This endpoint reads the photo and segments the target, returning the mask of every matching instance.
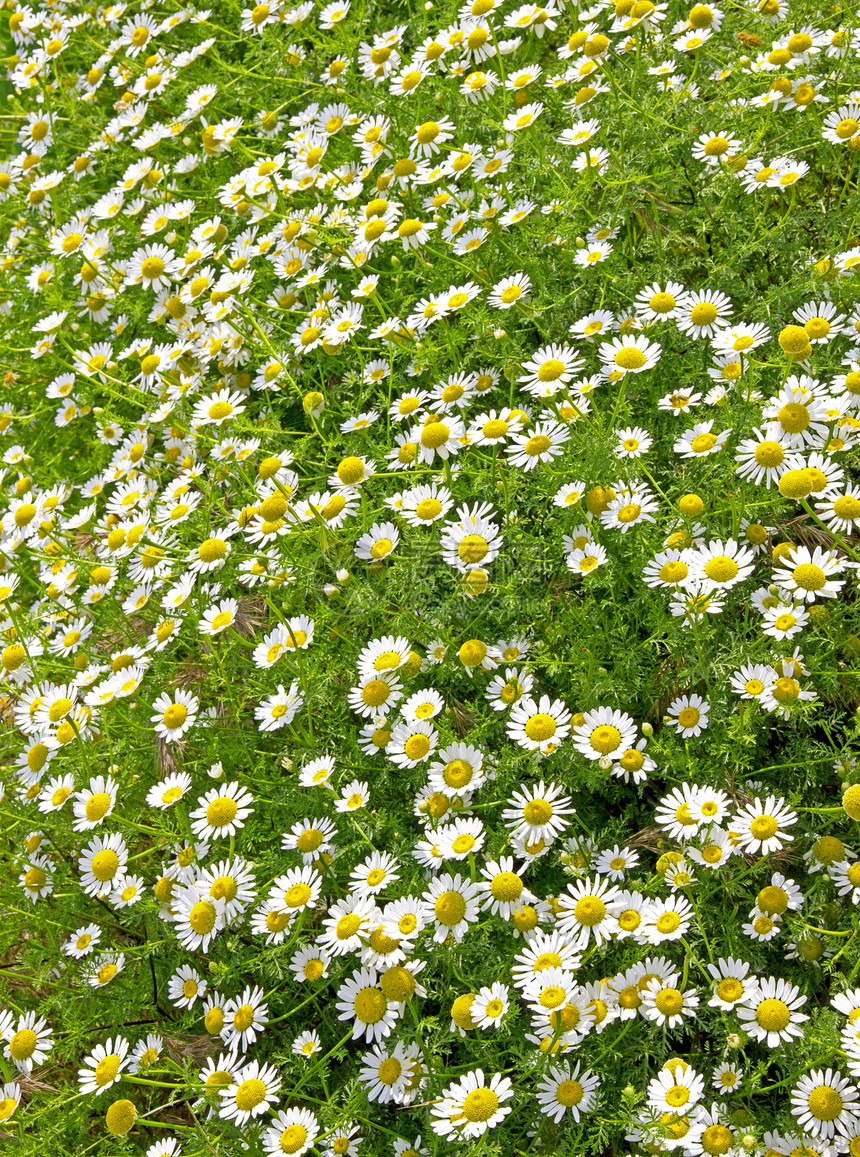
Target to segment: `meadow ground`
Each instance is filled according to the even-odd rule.
[[[358,1156],[860,1157],[860,614],[857,603],[860,511],[860,31],[854,7],[803,0],[517,4],[515,0],[425,3],[97,4],[8,0],[0,15],[6,74],[0,78],[0,746],[0,1151],[22,1157],[226,1157],[313,1153]]]

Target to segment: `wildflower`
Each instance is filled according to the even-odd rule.
[[[280,1082],[277,1071],[273,1066],[253,1060],[233,1074],[233,1081],[221,1093],[218,1116],[224,1119],[233,1120],[238,1125],[242,1125],[268,1111],[272,1102],[277,1101],[280,1088]]]
[[[793,550],[790,559],[780,559],[774,573],[774,581],[792,594],[794,598],[803,601],[814,602],[818,598],[834,598],[844,585],[844,581],[834,578],[843,568],[837,556],[817,545],[812,552],[806,547],[798,547]]]
[[[444,944],[450,935],[456,944],[461,941],[467,930],[469,924],[477,921],[479,913],[479,899],[480,891],[477,886],[460,876],[444,873],[431,880],[424,901],[424,917],[435,922],[434,941]]]
[[[510,1079],[495,1074],[487,1081],[481,1068],[469,1072],[443,1090],[441,1100],[433,1106],[431,1126],[438,1136],[470,1139],[479,1137],[497,1125],[512,1111],[512,1107],[503,1103],[511,1098],[513,1091]]]
[[[195,723],[199,705],[197,698],[188,692],[178,690],[172,695],[166,692],[162,693],[153,703],[154,714],[150,717],[156,733],[169,742],[174,742],[181,738]]]
[[[636,739],[636,727],[632,718],[620,711],[605,707],[601,707],[593,711],[585,712],[582,724],[574,724],[575,746],[586,758],[596,761],[605,756],[611,757],[629,747]]]
[[[396,1002],[390,1002],[379,985],[377,971],[371,967],[354,971],[350,979],[343,983],[337,993],[338,1001],[336,1006],[340,1014],[338,1020],[353,1022],[353,1039],[359,1039],[363,1034],[367,1043],[379,1041],[390,1034],[399,1016],[400,1005]]]
[[[527,750],[540,751],[543,755],[554,749],[570,732],[571,712],[559,701],[551,701],[548,696],[543,696],[539,702],[528,696],[513,705],[506,728],[509,737]]]
[[[220,788],[213,788],[198,799],[196,809],[190,813],[191,827],[194,834],[202,838],[216,834],[220,836],[234,836],[237,830],[242,828],[246,819],[252,812],[253,799],[247,789],[235,781]]]
[[[755,1040],[765,1042],[772,1049],[781,1042],[804,1036],[801,1024],[810,1018],[798,1011],[806,1002],[807,998],[801,995],[799,989],[787,981],[764,977],[758,983],[755,993],[751,996],[749,1005],[738,1005],[735,1011],[743,1023],[744,1030]]]
[[[695,694],[682,696],[671,703],[668,709],[669,725],[677,727],[679,735],[688,738],[700,735],[708,726],[708,705],[704,699]]]
[[[602,877],[591,880],[587,879],[568,886],[564,899],[564,908],[558,919],[558,925],[561,931],[569,935],[580,950],[585,948],[591,938],[599,945],[607,938],[612,916],[618,912],[619,890]]]

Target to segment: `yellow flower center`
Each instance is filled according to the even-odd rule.
[[[266,1099],[267,1088],[264,1082],[256,1078],[252,1078],[243,1082],[237,1089],[235,1095],[235,1102],[238,1109],[243,1112],[249,1112]]]
[[[718,318],[718,310],[711,302],[700,302],[692,309],[690,317],[693,324],[699,326],[711,325]],[[720,138],[714,138],[705,149],[707,153],[709,146],[713,149],[708,155],[720,155],[728,150],[728,142]],[[717,150],[712,148],[719,143],[721,147]]]
[[[598,896],[584,896],[577,901],[574,910],[574,916],[579,924],[588,927],[595,926],[603,920],[606,914],[606,907],[604,901]]]
[[[366,1024],[376,1024],[385,1016],[388,1006],[388,1002],[383,992],[378,988],[369,986],[362,989],[357,993],[354,999],[354,1009],[357,1019]]]
[[[808,591],[816,591],[824,588],[827,581],[826,575],[822,568],[814,564],[801,564],[793,570],[793,579],[799,588]]]
[[[791,1017],[789,1008],[782,1000],[774,998],[768,998],[758,1004],[755,1015],[758,1025],[770,1032],[779,1032],[785,1029],[790,1022]]]
[[[215,828],[230,825],[237,815],[238,809],[235,800],[229,797],[218,797],[211,801],[206,810],[206,820],[209,825]]]
[[[539,798],[528,801],[523,810],[523,816],[526,822],[532,826],[539,827],[549,822],[553,815],[553,808],[551,803],[544,799]]]
[[[102,1087],[114,1080],[118,1073],[121,1061],[119,1056],[115,1054],[109,1054],[103,1058],[97,1063],[94,1074],[95,1083],[98,1087]]]
[[[591,747],[602,754],[609,754],[617,750],[621,742],[622,737],[619,729],[612,725],[600,725],[591,733],[589,740]]]
[[[466,901],[459,892],[449,890],[442,893],[435,902],[434,911],[436,920],[441,924],[451,927],[456,926],[464,919],[466,912]]]
[[[93,856],[91,868],[93,876],[99,881],[104,883],[112,879],[115,875],[119,867],[119,859],[116,852],[111,849],[102,849]]]
[[[530,740],[537,742],[543,742],[556,734],[557,728],[556,721],[550,714],[538,713],[530,718],[526,723],[524,729],[525,733]]]
[[[163,717],[163,722],[166,727],[171,730],[178,729],[186,722],[188,715],[187,708],[182,704],[177,703],[169,706],[165,711]]]
[[[194,932],[202,937],[213,931],[217,917],[217,912],[214,904],[209,901],[200,900],[192,908],[188,917],[189,924]]]
[[[87,820],[94,822],[102,819],[108,812],[112,805],[111,796],[106,792],[100,792],[92,795],[86,804],[85,811]]]
[[[488,1120],[495,1114],[499,1107],[499,1100],[495,1092],[487,1088],[480,1088],[469,1093],[463,1103],[461,1116],[468,1122],[483,1122]]]

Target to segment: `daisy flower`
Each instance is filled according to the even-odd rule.
[[[677,1115],[696,1105],[701,1099],[704,1093],[704,1078],[691,1067],[677,1064],[662,1068],[659,1072],[649,1083],[647,1091],[648,1104],[657,1112]]]
[[[246,986],[240,995],[224,1002],[224,1021],[220,1036],[231,1049],[244,1051],[248,1046],[253,1044],[268,1024],[268,1007],[265,1002],[263,989],[258,986],[254,988]]]
[[[662,320],[672,316],[679,300],[685,292],[683,284],[670,281],[663,285],[657,282],[646,287],[636,295],[635,302],[640,320],[651,322]]]
[[[328,818],[314,818],[293,823],[289,832],[282,837],[281,844],[282,848],[289,851],[297,851],[301,856],[303,864],[308,865],[312,864],[322,856],[331,853],[334,848],[333,838],[337,833],[335,825]]]
[[[600,522],[608,528],[619,530],[624,534],[643,521],[654,522],[654,514],[660,509],[657,501],[646,488],[638,489],[624,489],[600,514]]]
[[[637,458],[650,449],[654,441],[646,430],[641,427],[628,427],[614,431],[617,442],[614,453],[617,458]]]
[[[685,458],[700,458],[719,453],[723,449],[732,429],[727,429],[715,435],[712,431],[714,420],[695,424],[691,429],[686,431],[674,444],[674,452]]]
[[[745,699],[759,699],[762,695],[776,680],[777,676],[772,667],[762,664],[748,664],[733,673],[731,677],[731,688],[734,693]]]
[[[63,950],[65,954],[75,959],[82,959],[91,953],[97,945],[101,937],[101,930],[98,925],[92,924],[79,927],[63,945]]]
[[[335,812],[345,813],[362,809],[368,805],[370,798],[368,782],[353,780],[341,786],[340,795],[334,802]]]
[[[523,374],[517,379],[530,392],[539,397],[553,396],[562,385],[569,383],[576,372],[582,368],[583,362],[577,352],[568,346],[551,344],[537,349],[532,358],[522,364]]]
[[[479,887],[458,874],[443,873],[430,881],[423,903],[423,913],[426,920],[435,922],[434,940],[441,945],[451,936],[456,944],[461,941],[471,923],[475,923],[479,918],[479,900],[481,892]]]
[[[760,980],[747,1005],[737,1005],[735,1012],[742,1022],[744,1030],[755,1040],[765,1042],[770,1049],[778,1047],[781,1042],[786,1042],[803,1036],[804,1030],[799,1026],[810,1018],[798,1011],[806,1003],[807,997],[802,995],[796,986],[784,980],[767,977]]]
[[[120,1080],[123,1071],[130,1062],[126,1059],[129,1048],[129,1042],[118,1035],[116,1038],[109,1038],[103,1045],[99,1044],[85,1058],[82,1066],[78,1071],[79,1091],[84,1095],[92,1093],[99,1094],[110,1088]]]
[[[660,979],[651,980],[644,989],[642,995],[642,1014],[646,1019],[666,1028],[676,1028],[683,1025],[685,1018],[696,1018],[699,999],[696,989],[690,989],[682,992],[675,986],[678,980],[676,975],[669,984]]]
[[[765,800],[758,798],[744,808],[738,810],[732,820],[732,829],[738,832],[738,844],[742,849],[765,856],[782,847],[785,842],[794,838],[784,830],[797,822],[797,814],[790,810],[784,801],[770,794]]]
[[[617,337],[599,346],[599,353],[604,373],[616,380],[628,373],[640,373],[654,367],[659,360],[661,352],[660,346],[639,335],[624,337]]]
[[[511,464],[526,470],[531,470],[540,463],[549,462],[562,453],[562,447],[570,438],[569,431],[554,422],[538,422],[529,436],[513,433],[511,437],[511,443],[507,452],[507,457]]]
[[[480,1068],[467,1073],[442,1091],[441,1098],[432,1108],[431,1124],[434,1132],[440,1137],[451,1137],[456,1140],[477,1138],[496,1126],[512,1111],[512,1107],[503,1103],[513,1096],[511,1080],[494,1073],[488,1082]]]
[[[543,1113],[557,1124],[567,1113],[575,1122],[579,1122],[580,1114],[590,1112],[595,1107],[600,1080],[590,1069],[582,1069],[579,1061],[573,1066],[551,1066],[545,1077],[537,1084],[537,1102]]]
[[[698,736],[707,728],[709,716],[709,705],[701,696],[695,694],[682,696],[672,702],[668,709],[668,725],[676,727],[679,735],[685,739]]]
[[[53,1031],[45,1019],[31,1010],[20,1016],[14,1028],[11,1024],[4,1035],[6,1039],[4,1054],[15,1066],[20,1073],[29,1074],[35,1065],[43,1065],[51,1052]]]
[[[808,547],[800,546],[794,548],[789,558],[779,558],[774,571],[774,583],[790,592],[796,600],[812,602],[819,598],[834,598],[844,585],[844,580],[833,578],[843,570],[843,565],[836,555],[817,545],[811,552]]]
[[[563,789],[555,784],[546,785],[543,780],[529,789],[511,792],[511,806],[502,811],[502,819],[515,838],[520,838],[533,844],[541,840],[552,842],[570,823],[565,817],[575,811],[571,804],[571,799],[563,794]]]
[[[531,281],[528,275],[523,273],[518,273],[503,279],[495,284],[488,296],[488,304],[494,308],[505,310],[510,309],[519,302],[524,301],[530,296],[531,286]]]
[[[400,539],[399,532],[393,523],[386,522],[373,524],[368,532],[360,536],[355,545],[354,553],[357,558],[364,560],[379,561],[391,554],[398,544]]]
[[[202,999],[205,995],[207,990],[207,983],[194,968],[189,965],[181,965],[168,981],[168,996],[177,1008],[191,1008],[198,998]]]
[[[816,508],[819,518],[829,527],[836,531],[847,534],[852,534],[860,523],[860,488],[850,487],[843,492],[827,500],[816,504]]]
[[[682,897],[674,895],[664,902],[658,901],[649,902],[643,910],[642,934],[650,945],[658,945],[664,942],[679,939],[685,934],[689,927],[694,913],[689,903]]]
[[[833,1138],[835,1134],[842,1135],[856,1131],[856,1127],[860,1122],[860,1104],[858,1100],[858,1090],[835,1071],[818,1069],[802,1076],[792,1091],[791,1098],[791,1110],[802,1130],[821,1138]]]
[[[552,751],[569,735],[572,714],[560,700],[552,701],[549,696],[542,696],[538,702],[529,695],[513,705],[506,726],[507,736],[526,750],[547,754]]]
[[[198,798],[195,810],[190,815],[192,832],[200,838],[215,835],[222,837],[235,835],[237,830],[242,828],[246,819],[252,812],[254,800],[248,791],[237,780],[218,788],[214,788]]]
[[[645,748],[647,744],[647,738],[643,737],[616,757],[616,761],[612,766],[612,776],[621,779],[626,783],[633,782],[638,784],[646,780],[649,773],[657,767],[656,762],[649,756],[645,754]]]
[[[273,1102],[277,1102],[281,1084],[277,1070],[273,1066],[253,1060],[233,1073],[233,1082],[221,1092],[218,1116],[223,1119],[230,1120],[241,1126],[267,1112]]]
[[[177,742],[194,724],[199,707],[199,700],[191,693],[178,689],[172,694],[164,692],[153,703],[154,713],[150,717],[157,735],[169,742]]]
[[[630,716],[620,711],[605,707],[600,707],[594,710],[584,713],[583,722],[574,726],[575,744],[577,750],[587,758],[597,762],[605,756],[614,757],[633,744],[636,738],[636,724]]]
[[[533,904],[537,902],[537,897],[526,888],[521,876],[522,869],[517,869],[513,857],[500,857],[500,860],[487,860],[481,869],[482,879],[477,882],[483,897],[482,908],[509,920],[514,912],[525,903]]]
[[[465,433],[465,426],[460,419],[447,414],[443,416],[434,415],[432,420],[425,420],[423,425],[413,428],[408,435],[408,441],[416,445],[416,461],[423,464],[432,464],[437,457],[444,461],[459,453],[463,446],[461,439]]]
[[[339,1021],[353,1021],[352,1035],[354,1040],[363,1036],[368,1044],[378,1041],[390,1035],[399,1017],[401,1006],[398,1002],[389,1001],[380,985],[376,968],[365,967],[353,972],[351,977],[338,988],[336,1007],[339,1012]]]
[[[711,337],[730,320],[731,310],[731,301],[725,294],[715,291],[688,292],[683,295],[677,306],[673,316],[679,329],[693,337]],[[739,146],[739,143],[732,138],[711,138],[727,146],[725,152],[730,151],[731,146]],[[710,164],[718,163],[724,153],[708,155]],[[697,149],[694,145],[694,156]]]
[[[195,405],[191,417],[192,426],[198,426],[212,425],[219,427],[225,422],[241,414],[245,409],[243,395],[236,391],[231,391],[227,386],[207,396],[200,398]]]
[[[789,606],[781,606],[765,609],[762,626],[763,633],[778,639],[790,639],[800,632],[809,622],[809,614],[802,603]]]
[[[492,1027],[498,1027],[510,1006],[510,996],[507,986],[495,981],[491,986],[485,986],[480,989],[473,1002],[471,1009],[471,1016],[478,1028],[485,1030]]]
[[[782,427],[771,422],[764,430],[756,427],[753,431],[753,437],[742,440],[736,450],[735,460],[739,465],[737,472],[740,477],[750,479],[769,488],[772,482],[776,482],[786,469],[785,463],[788,447],[785,441]]]
[[[82,888],[87,895],[99,897],[107,895],[113,888],[115,880],[124,877],[128,854],[127,848],[121,836],[117,834],[110,834],[103,837],[95,837],[81,852],[78,859],[78,867]]]
[[[497,558],[503,546],[503,537],[497,525],[488,518],[481,516],[463,521],[446,525],[440,539],[440,548],[444,561],[464,573],[479,565],[486,566]]]
[[[373,1049],[365,1054],[359,1075],[359,1079],[371,1102],[403,1104],[407,1097],[408,1087],[413,1075],[412,1063],[419,1054],[416,1046],[406,1046],[399,1041],[393,1049],[377,1044]]]
[[[748,1001],[755,989],[756,981],[754,976],[750,976],[750,966],[747,962],[733,957],[725,958],[720,957],[715,964],[708,964],[708,970],[716,983],[713,995],[708,1002],[709,1006],[727,1011],[733,1010],[738,1003]]]
[[[297,683],[293,682],[287,691],[283,684],[279,684],[276,693],[263,700],[254,710],[255,719],[260,731],[266,732],[278,730],[291,723],[297,713],[304,704],[304,698],[298,687]]]

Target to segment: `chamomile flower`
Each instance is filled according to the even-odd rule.
[[[525,885],[521,875],[522,869],[518,870],[513,857],[500,857],[500,860],[487,860],[482,868],[482,879],[477,882],[483,896],[482,906],[493,914],[509,919],[517,909],[526,903],[533,904],[537,902],[537,898]]]
[[[190,815],[192,831],[201,838],[208,836],[235,836],[237,830],[242,828],[246,819],[252,812],[253,799],[247,789],[235,781],[218,788],[213,788],[198,799],[196,808]]]
[[[663,1067],[649,1083],[647,1093],[649,1105],[657,1112],[677,1115],[696,1105],[701,1099],[704,1093],[704,1078],[691,1067],[676,1065]]]
[[[268,1111],[272,1104],[277,1101],[281,1085],[277,1070],[271,1065],[252,1060],[233,1073],[233,1081],[221,1093],[218,1115],[221,1119],[231,1120],[240,1126]]]
[[[187,964],[180,966],[168,981],[168,997],[177,1008],[189,1008],[193,1006],[197,999],[201,999],[205,996],[207,989],[207,983],[194,968]]]
[[[701,696],[695,694],[681,696],[669,705],[667,718],[669,726],[676,727],[679,735],[686,739],[698,736],[707,728],[709,719],[709,705]]]
[[[558,917],[558,926],[580,950],[584,949],[592,938],[598,947],[608,938],[613,916],[619,911],[620,890],[604,878],[598,877],[592,880],[586,878],[568,886],[563,898],[563,908]]]
[[[511,1004],[509,991],[507,986],[495,981],[491,986],[482,987],[476,995],[471,1007],[471,1016],[478,1028],[485,1030],[500,1025]]]
[[[734,1011],[743,1023],[744,1031],[755,1040],[765,1042],[769,1048],[775,1048],[781,1043],[803,1036],[804,1032],[801,1025],[810,1018],[800,1012],[807,999],[796,986],[784,980],[765,977],[759,981],[747,1004],[738,1005]]]
[[[431,880],[424,898],[423,914],[427,922],[435,922],[434,940],[442,945],[451,937],[454,943],[460,943],[470,924],[478,921],[480,888],[458,874],[443,873]]]
[[[165,811],[189,793],[191,789],[191,776],[186,772],[175,772],[165,778],[148,789],[146,796],[146,801],[150,807]]]
[[[577,1062],[574,1066],[551,1066],[546,1075],[539,1083],[536,1090],[537,1100],[542,1112],[557,1124],[568,1115],[577,1124],[580,1120],[581,1114],[590,1112],[595,1106],[600,1083],[599,1077],[590,1070],[581,1068],[581,1063]]]
[[[31,1073],[34,1066],[44,1064],[50,1053],[53,1042],[53,1031],[44,1018],[31,1011],[21,1015],[15,1023],[10,1025],[5,1034],[4,1056],[12,1062],[19,1072],[26,1074]]]
[[[605,756],[614,758],[633,744],[636,738],[636,724],[630,716],[618,710],[606,707],[601,707],[584,713],[583,723],[574,725],[575,745],[578,751],[588,759],[598,761]]]
[[[660,359],[661,349],[659,345],[638,334],[631,337],[617,337],[608,342],[600,344],[599,355],[602,362],[603,373],[614,381],[629,373],[640,373],[654,367]]]
[[[811,551],[807,546],[797,546],[788,558],[780,558],[774,572],[774,583],[791,593],[794,599],[811,603],[820,598],[835,598],[844,585],[844,580],[834,577],[842,571],[843,565],[835,554],[818,545]]]
[[[154,714],[150,718],[156,733],[168,742],[177,742],[194,725],[199,707],[199,702],[195,696],[178,688],[172,695],[167,692],[162,693],[153,703]]]
[[[538,751],[544,755],[555,750],[570,732],[571,713],[560,700],[552,701],[548,696],[544,696],[538,701],[529,696],[516,703],[512,707],[506,727],[507,735],[520,746],[530,751]]]
[[[399,1017],[401,1006],[397,1001],[389,1001],[380,985],[377,970],[371,966],[357,970],[338,989],[336,1007],[341,1021],[351,1021],[353,1040],[364,1036],[367,1043],[379,1041],[390,1035]]]
[[[487,1081],[481,1068],[469,1072],[443,1090],[440,1100],[433,1106],[431,1124],[435,1133],[442,1137],[451,1137],[456,1140],[477,1138],[496,1126],[512,1111],[512,1107],[504,1103],[513,1096],[512,1084],[508,1078],[495,1074]]]
[[[121,1036],[106,1039],[104,1044],[97,1045],[85,1058],[82,1066],[78,1071],[78,1083],[81,1094],[86,1095],[91,1093],[98,1094],[106,1091],[119,1081],[129,1062],[126,1058],[129,1048],[129,1042]]]

